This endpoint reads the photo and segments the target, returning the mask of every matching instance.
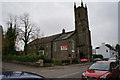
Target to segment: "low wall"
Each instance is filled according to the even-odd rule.
[[[13,60],[12,61],[4,60],[4,62],[7,62],[19,64],[32,66],[39,67],[48,67],[53,66],[52,63],[43,63],[33,62],[35,63],[29,62],[21,62]],[[41,64],[42,64],[42,65],[41,66]]]

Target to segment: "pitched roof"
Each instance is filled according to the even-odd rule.
[[[47,36],[49,37],[44,37],[40,39],[39,38],[40,43],[47,43],[52,41],[57,37],[62,34],[56,34],[58,35]]]
[[[60,35],[61,34],[56,34],[58,35],[54,35],[46,37],[36,39],[30,42],[29,45],[42,44],[47,43],[53,41],[53,39],[54,39]]]
[[[34,40],[29,43],[29,45],[40,44],[48,43],[49,42],[54,41],[67,39],[73,35],[75,31],[71,31],[69,32],[63,33],[50,36],[37,39]],[[37,42],[36,43],[36,41],[37,41]]]
[[[56,40],[62,40],[67,39],[73,35],[75,31],[71,31],[69,32],[61,34],[58,38],[54,39]]]

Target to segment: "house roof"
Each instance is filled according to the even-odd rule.
[[[55,34],[57,35],[47,36],[49,37],[44,37],[40,39],[39,40],[40,43],[47,43],[52,41],[57,37],[61,35],[62,34]]]
[[[36,39],[29,43],[29,45],[40,44],[48,43],[48,42],[62,40],[67,39],[71,37],[74,33],[76,31],[71,31],[69,32],[63,33],[50,36],[37,39]]]
[[[61,34],[58,38],[54,39],[56,40],[62,40],[67,39],[73,35],[75,31],[71,31],[69,32]]]

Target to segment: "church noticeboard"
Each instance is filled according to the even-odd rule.
[[[68,50],[68,47],[66,46],[61,46],[61,50]]]

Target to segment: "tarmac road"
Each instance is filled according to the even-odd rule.
[[[47,78],[81,78],[82,73],[89,67],[91,63],[78,64],[74,64],[65,66],[61,66],[47,67],[36,67],[24,65],[18,64],[13,63],[3,62],[3,70],[14,71],[25,71],[35,73],[43,76]]]

